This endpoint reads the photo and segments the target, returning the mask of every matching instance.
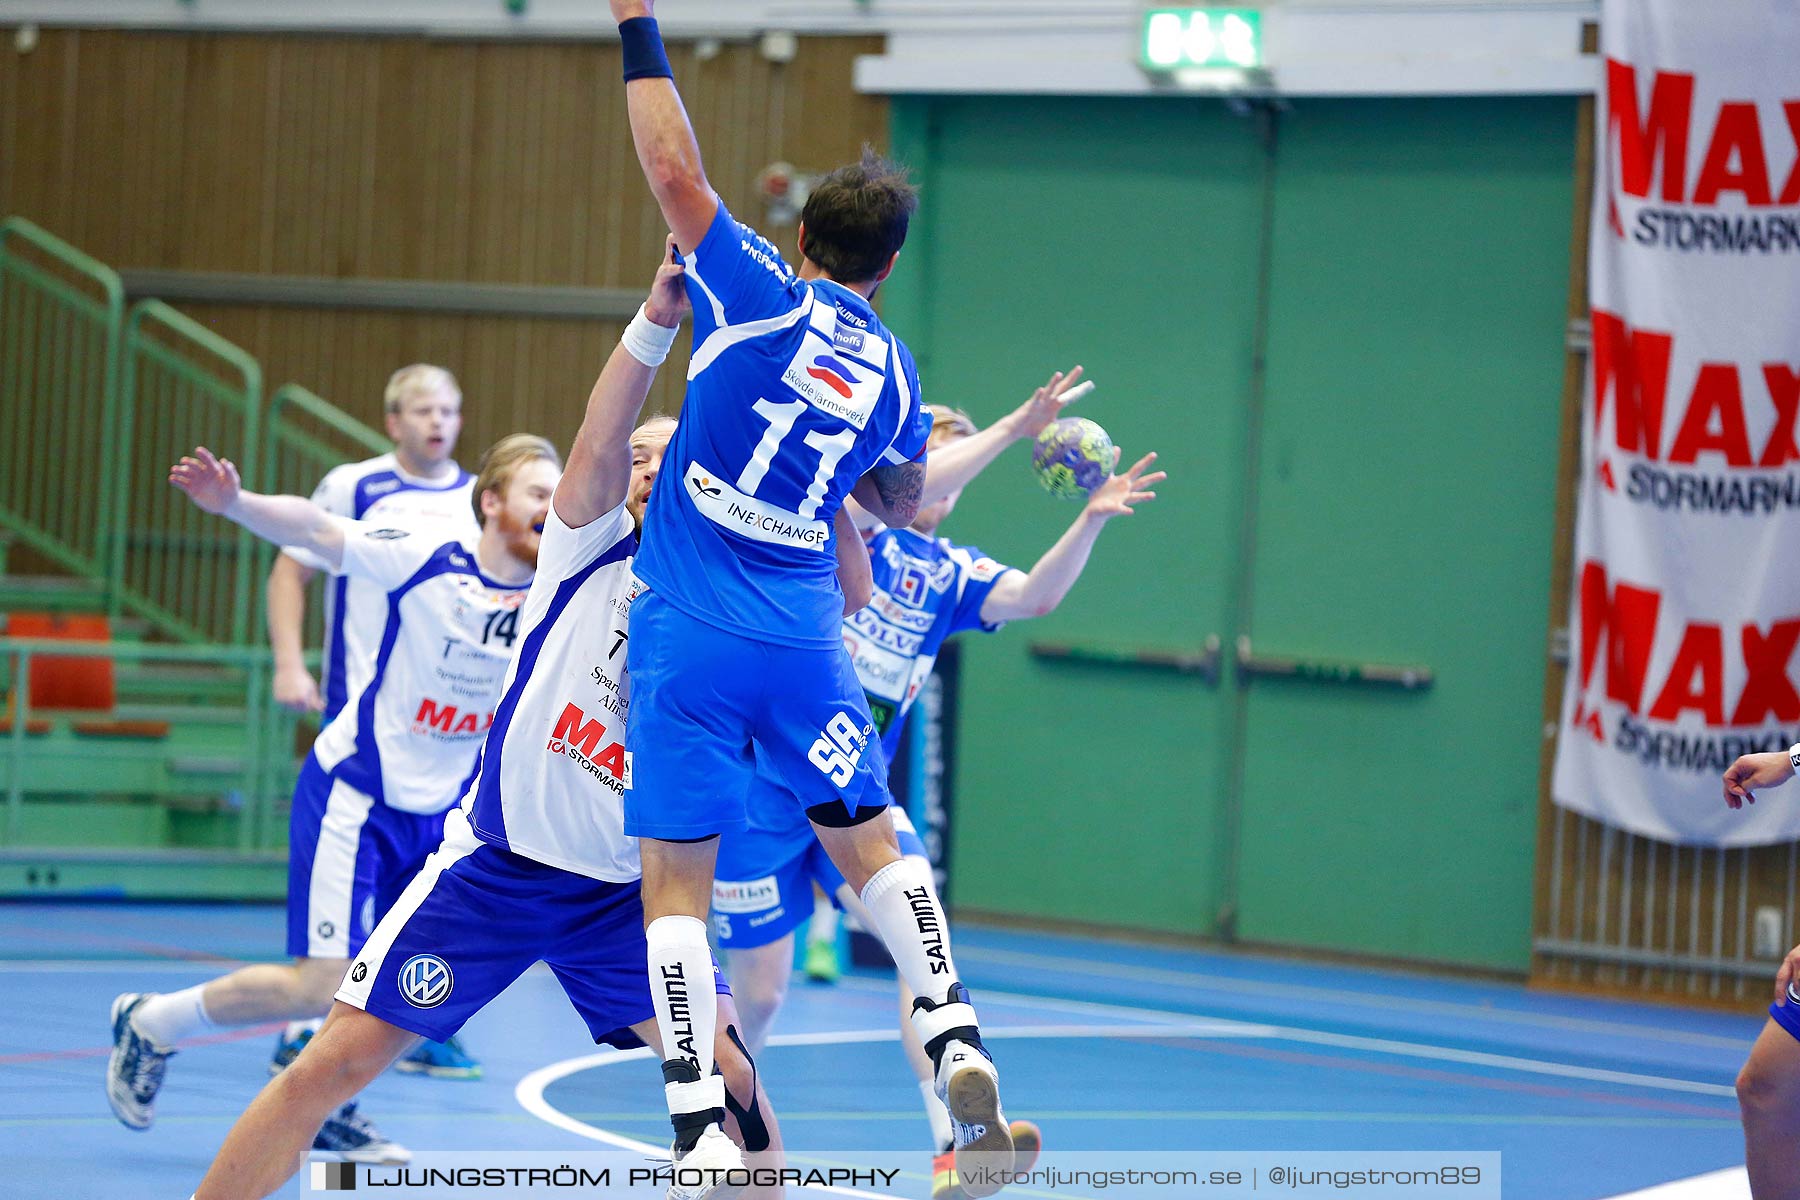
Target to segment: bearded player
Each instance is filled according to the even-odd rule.
[[[435,521],[416,528],[346,520],[303,498],[242,492],[234,467],[203,448],[171,469],[171,481],[200,507],[233,520],[265,540],[305,550],[330,568],[381,589],[386,616],[369,673],[318,736],[297,780],[290,817],[287,950],[293,962],[250,966],[170,995],[126,993],[114,1000],[106,1092],[116,1117],[131,1129],[148,1129],[176,1042],[212,1029],[323,1016],[349,960],[441,839],[445,816],[470,778],[518,636],[519,615],[539,554],[539,534],[561,464],[554,447],[539,437],[513,434],[484,454],[474,492],[481,526],[478,538],[447,537]],[[405,1162],[409,1152],[387,1139],[349,1102],[306,1132],[315,1149],[361,1162]]]

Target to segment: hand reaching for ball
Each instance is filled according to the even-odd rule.
[[[1166,479],[1166,472],[1158,471],[1147,473],[1158,457],[1153,451],[1137,461],[1129,470],[1122,474],[1115,473],[1091,492],[1084,511],[1086,515],[1102,521],[1121,515],[1131,515],[1136,504],[1155,499],[1154,485]],[[1121,452],[1115,449],[1115,470]]]

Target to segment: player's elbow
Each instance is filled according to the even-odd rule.
[[[844,612],[846,616],[858,611],[867,606],[873,595],[872,581],[864,578],[842,580],[842,587],[844,598]]]

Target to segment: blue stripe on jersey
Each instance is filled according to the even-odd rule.
[[[385,797],[379,751],[374,730],[374,708],[401,626],[401,602],[411,590],[433,578],[449,574],[468,574],[497,589],[506,587],[482,576],[469,554],[460,543],[452,541],[440,546],[415,574],[388,595],[388,614],[370,682],[359,699],[356,748],[353,754],[338,765],[334,772],[351,785],[385,804]]]
[[[338,575],[331,580],[331,624],[326,633],[327,649],[325,705],[323,720],[327,724],[337,716],[347,702],[346,663],[346,651],[344,635],[348,584],[348,576]]]
[[[501,700],[481,751],[476,795],[469,815],[472,829],[484,841],[508,850],[499,780],[505,739],[526,683],[535,668],[548,634],[581,587],[602,567],[632,556],[637,550],[637,535],[631,533],[559,585],[543,616],[523,642],[511,685]]]

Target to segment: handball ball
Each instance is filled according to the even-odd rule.
[[[1043,487],[1055,495],[1066,498],[1082,498],[1111,476],[1117,455],[1107,431],[1093,421],[1083,418],[1063,418],[1046,427],[1036,438],[1032,459],[1033,469]]]

